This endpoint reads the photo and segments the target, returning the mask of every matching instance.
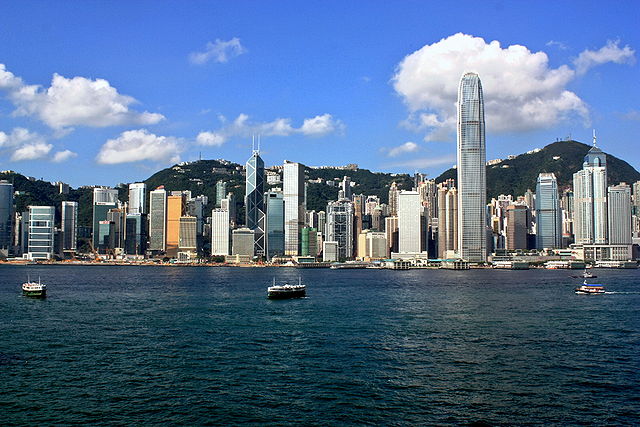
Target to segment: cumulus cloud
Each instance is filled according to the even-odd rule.
[[[47,88],[36,85],[26,85],[23,80],[7,70],[4,64],[0,64],[0,90],[6,91],[9,98],[16,108],[13,115],[36,117],[52,128],[57,130],[74,126],[106,127],[116,125],[147,124],[154,124],[164,119],[163,115],[157,113],[141,112],[129,109],[131,105],[138,102],[132,97],[120,94],[107,80],[101,79],[92,80],[82,77],[67,78],[57,74],[53,75],[51,86]]]
[[[60,163],[69,160],[69,159],[77,157],[77,153],[73,152],[69,150],[64,150],[55,153],[52,159],[53,162]]]
[[[609,62],[620,64],[633,64],[635,61],[635,52],[631,47],[627,45],[622,48],[619,47],[620,42],[619,40],[613,41],[609,40],[606,45],[596,51],[592,50],[585,50],[573,61],[578,74],[584,74],[591,68],[595,66]]]
[[[227,140],[223,135],[213,132],[203,131],[198,134],[196,138],[196,142],[200,145],[207,146],[220,146]]]
[[[227,119],[223,116],[219,119],[225,126],[215,131],[204,131],[199,133],[196,139],[197,144],[208,146],[220,146],[231,137],[238,136],[246,137],[257,134],[264,136],[280,136],[301,135],[313,137],[317,137],[344,131],[344,125],[340,120],[334,119],[331,114],[325,114],[305,119],[300,127],[293,126],[291,118],[277,118],[269,122],[253,122],[247,114],[241,113],[236,119],[227,124]]]
[[[103,164],[114,164],[135,162],[147,160],[155,161],[163,163],[174,163],[179,161],[179,155],[182,149],[178,139],[173,137],[159,136],[149,132],[145,129],[140,129],[122,132],[119,137],[107,141],[101,148],[96,158],[97,162]]]
[[[199,65],[204,64],[212,60],[219,63],[227,63],[232,58],[248,52],[242,45],[239,38],[235,37],[227,41],[216,39],[215,42],[208,42],[205,47],[205,50],[201,52],[194,52],[190,53],[189,58],[192,63]]]
[[[395,157],[402,154],[406,153],[415,152],[419,150],[419,148],[418,144],[409,141],[402,144],[389,150],[387,154],[390,157]]]
[[[532,52],[524,46],[514,45],[503,48],[498,41],[485,42],[482,38],[459,33],[426,46],[407,56],[398,65],[393,80],[394,88],[403,99],[409,110],[409,118],[402,124],[409,129],[426,132],[426,141],[451,139],[456,123],[456,101],[459,81],[464,72],[472,71],[479,74],[483,86],[485,105],[485,118],[488,132],[504,132],[533,130],[547,128],[569,118],[580,118],[585,124],[590,120],[587,105],[574,93],[567,90],[567,86],[576,76],[576,71],[566,65],[555,68],[550,68],[548,56],[543,52]]]
[[[53,145],[42,142],[38,142],[25,145],[15,150],[11,157],[11,161],[16,161],[33,160],[43,158],[47,156],[53,147]]]

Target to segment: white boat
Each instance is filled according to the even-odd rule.
[[[284,299],[306,297],[306,285],[301,284],[301,279],[299,278],[298,285],[291,285],[287,283],[280,285],[275,285],[275,277],[272,286],[268,287],[268,299]]]
[[[586,280],[584,280],[583,285],[575,289],[575,293],[578,294],[604,294],[605,290],[603,286],[599,284],[587,284]]]
[[[39,277],[38,282],[31,282],[28,277],[28,281],[22,284],[22,289],[23,295],[30,297],[38,298],[42,298],[46,297],[46,284],[42,284]]]

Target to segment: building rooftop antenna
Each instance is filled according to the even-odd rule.
[[[598,146],[595,144],[597,143],[596,132],[594,128],[593,130],[593,145],[594,147]]]

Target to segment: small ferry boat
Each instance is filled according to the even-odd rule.
[[[603,286],[599,284],[587,284],[586,280],[584,280],[583,285],[575,289],[575,293],[578,294],[604,294],[605,290]]]
[[[268,299],[281,299],[300,298],[306,296],[306,285],[301,284],[301,280],[299,277],[299,281],[297,285],[291,285],[287,283],[280,285],[275,285],[275,279],[274,277],[273,285],[268,288]]]
[[[597,278],[597,275],[595,275],[589,271],[586,270],[586,268],[582,274],[583,275],[573,275],[570,277],[575,278],[585,278],[583,279],[592,278]]]
[[[39,277],[38,282],[31,282],[29,278],[27,282],[22,284],[22,291],[24,296],[36,298],[46,298],[46,284],[42,284]]]

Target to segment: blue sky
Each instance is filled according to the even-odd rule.
[[[567,136],[589,143],[595,127],[600,147],[640,168],[637,136],[640,132],[640,92],[638,60],[640,8],[636,2],[496,2],[352,1],[300,2],[268,1],[198,2],[140,1],[28,2],[3,2],[0,15],[0,170],[9,169],[48,180],[63,180],[75,186],[86,184],[110,185],[144,179],[154,172],[175,162],[202,158],[223,158],[242,163],[250,156],[252,133],[261,133],[263,157],[267,165],[281,164],[284,159],[315,165],[341,165],[352,162],[373,170],[400,172],[422,171],[434,177],[455,163],[455,92],[462,71],[478,71],[485,90],[488,159],[521,153]]]

